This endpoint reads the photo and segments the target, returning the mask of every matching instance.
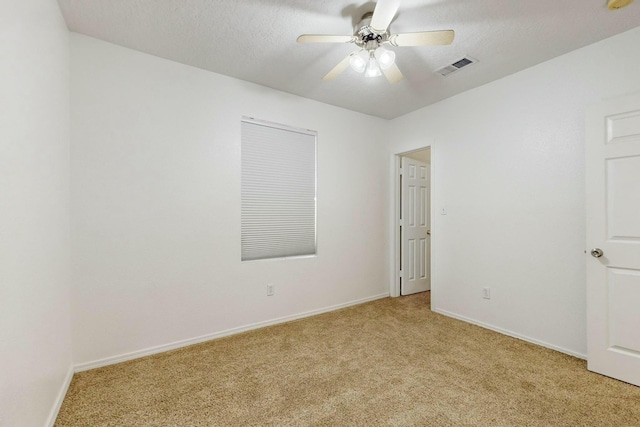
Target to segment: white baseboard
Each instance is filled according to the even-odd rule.
[[[501,328],[469,318],[445,310],[433,308],[433,311],[437,313],[469,323],[509,336],[541,346],[566,354],[582,359],[587,360],[587,356],[583,354],[547,343],[539,340],[535,339]]]
[[[79,364],[74,367],[74,372],[79,372],[110,365],[176,349],[244,332],[264,327],[287,322],[328,312],[388,297],[390,293],[385,293],[327,307],[297,314],[278,318],[218,332],[180,341],[153,347],[128,353]]]
[[[74,372],[74,368],[70,367],[68,372],[60,389],[58,394],[54,405],[50,412],[46,426],[53,427],[57,418],[60,409],[62,405],[73,377]]]

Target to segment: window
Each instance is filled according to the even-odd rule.
[[[243,117],[241,124],[241,256],[243,261],[273,258],[314,255],[316,251],[316,131],[304,130]]]

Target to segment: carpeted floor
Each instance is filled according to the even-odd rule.
[[[116,365],[75,374],[55,426],[364,426],[381,425],[404,426],[640,426],[640,388],[589,372],[584,361],[434,313],[429,310],[429,292],[407,297],[389,298],[289,323],[266,328]]]

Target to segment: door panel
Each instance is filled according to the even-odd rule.
[[[609,295],[609,310],[610,314],[609,333],[610,340],[609,345],[620,350],[636,354],[640,353],[640,334],[637,333],[637,329],[640,324],[640,311],[636,303],[640,298],[640,271],[636,270],[632,270],[616,269],[610,268],[608,277]]]
[[[415,221],[416,199],[416,190],[415,185],[408,185],[408,196],[409,194],[408,207],[406,212],[407,214],[407,226],[412,227],[416,226]]]
[[[429,290],[430,286],[429,261],[429,242],[427,232],[429,225],[430,200],[429,182],[430,178],[429,165],[411,158],[403,157],[402,162],[403,175],[401,216],[403,221],[401,228],[402,241],[401,262],[402,269],[401,286],[401,296]]]
[[[607,176],[608,234],[609,239],[625,239],[640,240],[640,206],[640,183],[638,179],[638,171],[640,171],[640,156],[607,159]]]
[[[424,187],[420,187],[420,200],[425,201],[424,203],[420,203],[419,207],[420,213],[420,226],[423,227],[427,227],[427,216],[428,214],[427,209],[428,201],[427,203],[428,198],[427,189]]]
[[[419,267],[420,271],[419,278],[422,279],[427,279],[427,255],[428,257],[427,248],[427,243],[426,239],[420,239],[420,246],[419,263],[420,261]]]
[[[588,249],[598,248],[603,250],[602,257],[588,257],[587,267],[588,369],[640,386],[640,93],[628,97],[607,101],[591,109],[587,118],[586,171],[587,205],[587,239]]]
[[[408,239],[408,248],[409,246],[407,261],[407,274],[408,272],[407,278],[410,282],[416,279],[415,270],[416,270],[415,265],[416,256],[415,245],[415,239]]]

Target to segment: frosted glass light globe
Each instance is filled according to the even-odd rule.
[[[381,68],[386,69],[393,65],[395,60],[395,52],[385,49],[381,47],[378,47],[375,52],[375,56],[377,59]]]
[[[369,55],[364,49],[356,54],[352,54],[349,62],[352,69],[357,72],[360,73],[364,72],[367,65],[367,62]]]
[[[372,55],[369,60],[365,73],[365,77],[377,77],[381,75],[382,74],[378,62],[374,56]]]

